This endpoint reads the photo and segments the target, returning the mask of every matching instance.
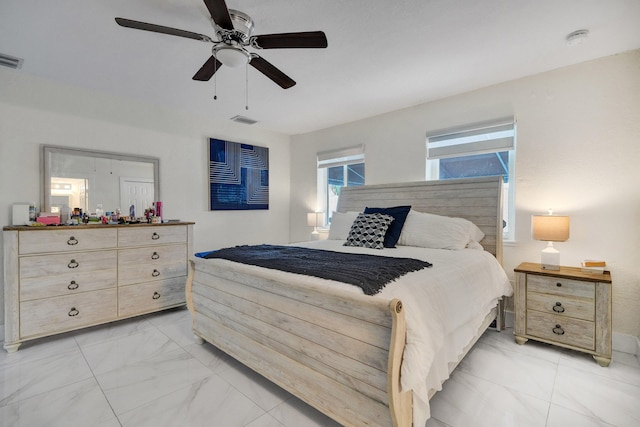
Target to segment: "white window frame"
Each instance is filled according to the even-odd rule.
[[[516,120],[511,117],[428,132],[427,139],[426,180],[439,180],[439,159],[450,158],[509,151],[509,161],[508,168],[509,182],[503,184],[503,217],[507,222],[509,230],[503,231],[503,241],[510,242],[515,241],[515,175],[516,153]]]
[[[328,226],[332,208],[328,207],[328,196],[327,191],[328,169],[333,167],[340,166],[346,167],[353,164],[365,163],[364,144],[340,149],[321,152],[317,153],[317,212],[324,212],[324,217],[322,227]],[[347,176],[345,169],[345,177]]]

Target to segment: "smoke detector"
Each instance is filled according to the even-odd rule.
[[[584,29],[580,30],[577,30],[572,32],[566,36],[566,42],[568,46],[574,46],[584,42],[588,38],[589,32],[588,30]]]

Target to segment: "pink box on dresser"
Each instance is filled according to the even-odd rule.
[[[50,225],[53,224],[57,225],[60,224],[60,217],[58,216],[41,216],[36,219],[36,222],[42,223],[46,225]]]

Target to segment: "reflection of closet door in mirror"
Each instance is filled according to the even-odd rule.
[[[129,215],[131,205],[133,205],[135,209],[135,216],[139,217],[143,216],[145,209],[151,208],[154,201],[154,184],[153,180],[148,180],[137,178],[120,177],[120,199],[121,213],[126,216]]]

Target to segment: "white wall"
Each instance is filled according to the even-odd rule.
[[[195,222],[194,250],[200,251],[232,245],[270,242],[285,243],[289,241],[289,205],[290,181],[289,136],[228,122],[224,123],[188,116],[71,87],[65,87],[9,70],[1,69],[0,74],[0,225],[11,225],[11,205],[15,202],[40,200],[39,147],[43,144],[85,148],[129,154],[149,155],[160,158],[160,191],[166,217]],[[209,136],[268,147],[270,160],[270,205],[267,211],[208,211],[208,152],[207,145]],[[4,318],[2,297],[0,292],[0,319]]]
[[[316,208],[315,154],[319,151],[365,143],[367,184],[425,180],[425,139],[426,131],[513,115],[517,117],[516,210],[516,242],[504,248],[504,267],[512,279],[513,268],[523,261],[537,262],[545,243],[532,240],[530,236],[530,214],[544,212],[551,207],[557,213],[571,215],[571,236],[569,241],[555,245],[561,252],[562,264],[576,266],[585,258],[605,259],[612,270],[613,283],[613,330],[619,334],[640,336],[640,166],[640,50],[626,53],[509,82],[360,121],[293,137],[291,143],[291,240],[308,240],[310,229],[305,225],[306,212]]]

